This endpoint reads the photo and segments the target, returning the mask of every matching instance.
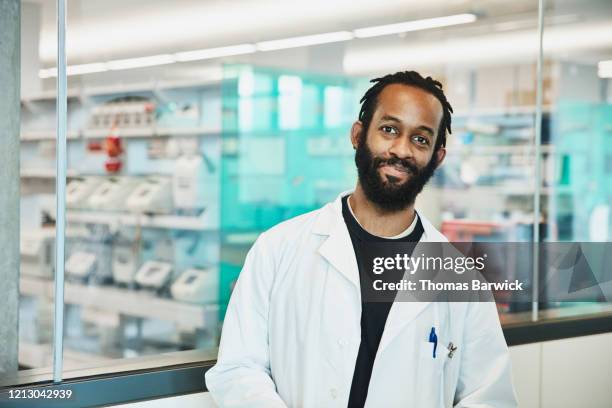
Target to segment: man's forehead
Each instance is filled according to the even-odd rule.
[[[398,119],[408,114],[411,116],[417,115],[423,120],[432,121],[438,123],[443,114],[442,104],[434,95],[420,88],[413,86],[401,84],[390,84],[383,89],[378,97],[378,102],[376,112],[381,117],[387,115],[398,116]]]

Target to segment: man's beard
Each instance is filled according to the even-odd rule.
[[[374,157],[365,140],[365,135],[362,135],[360,142],[356,150],[355,161],[358,171],[360,185],[363,189],[366,197],[383,211],[394,212],[403,210],[414,203],[417,196],[435,172],[436,167],[436,157],[435,152],[428,164],[420,168],[411,161],[394,157],[387,159],[380,157]],[[408,173],[407,179],[403,181],[395,181],[383,180],[378,168],[386,164],[400,167]]]

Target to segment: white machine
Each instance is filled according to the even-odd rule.
[[[172,277],[173,268],[170,263],[157,261],[146,261],[141,267],[136,274],[135,278],[135,282],[144,288],[157,290],[162,288],[169,282]]]
[[[85,280],[95,273],[97,266],[97,259],[96,255],[90,252],[82,251],[78,251],[71,255],[66,262],[65,267],[65,271],[68,276],[74,279],[81,280]]]
[[[20,237],[20,249],[21,259],[20,270],[23,275],[35,276],[38,277],[52,279],[54,270],[54,241],[55,231],[52,229],[42,229],[38,230],[23,232]]]
[[[83,178],[81,179],[76,179],[72,181],[67,185],[66,190],[66,203],[67,207],[71,208],[78,207],[85,203],[89,197],[93,192],[99,185],[99,181],[94,178]]]
[[[130,243],[123,245],[115,245],[113,249],[112,260],[112,267],[113,279],[116,283],[128,285],[133,283],[135,275],[138,270],[139,259],[137,251]]]
[[[181,209],[194,209],[202,207],[202,190],[203,186],[201,181],[201,177],[204,163],[201,155],[192,154],[194,155],[183,155],[176,160],[175,169],[172,182],[172,190],[175,207]]]
[[[170,178],[154,177],[148,178],[137,186],[128,197],[126,205],[129,210],[137,212],[169,212],[172,208],[172,195],[170,183]]]
[[[178,279],[171,285],[171,293],[174,298],[185,302],[196,303],[218,303],[219,281],[219,274],[217,268],[203,269],[197,269],[189,269],[182,273]]]
[[[92,207],[98,209],[117,209],[122,207],[126,196],[130,193],[134,185],[134,181],[124,178],[114,178],[110,178],[97,188],[93,192],[87,203]]]

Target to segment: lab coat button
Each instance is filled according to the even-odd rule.
[[[345,347],[347,345],[347,341],[342,339],[338,340],[338,345],[341,347]]]
[[[338,392],[336,388],[332,388],[331,390],[330,388],[330,394],[332,398],[332,399],[336,399],[338,395]]]

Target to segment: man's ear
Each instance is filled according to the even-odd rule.
[[[351,128],[351,143],[354,149],[355,149],[359,146],[362,133],[363,130],[363,126],[362,122],[358,120],[354,122]]]
[[[441,165],[444,160],[446,155],[446,151],[445,147],[441,146],[434,154],[436,155],[436,168],[437,168]]]

